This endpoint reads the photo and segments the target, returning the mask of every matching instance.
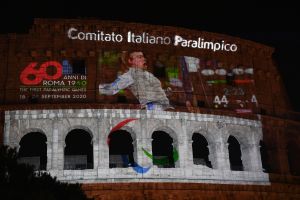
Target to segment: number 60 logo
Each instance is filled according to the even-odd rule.
[[[28,85],[36,85],[40,83],[44,80],[55,80],[61,77],[62,75],[62,66],[59,62],[53,61],[47,61],[49,62],[45,62],[40,65],[40,68],[36,68],[37,62],[33,62],[28,65],[21,73],[20,76],[20,80],[23,84]],[[55,67],[56,71],[54,74],[48,74],[47,72],[47,68],[51,66],[54,67]]]

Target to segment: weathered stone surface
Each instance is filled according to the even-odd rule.
[[[188,182],[252,184],[269,184],[268,174],[262,172],[262,166],[259,148],[259,142],[262,138],[262,127],[259,121],[230,117],[225,117],[213,115],[205,115],[180,112],[180,113],[164,111],[129,110],[109,109],[94,109],[64,110],[27,110],[7,111],[5,121],[6,121],[4,143],[11,146],[18,146],[22,137],[28,133],[33,131],[37,131],[46,135],[47,139],[48,151],[47,155],[48,159],[47,170],[59,179],[67,181],[76,181],[85,183],[93,182]],[[108,146],[106,140],[111,128],[126,118],[137,118],[138,119],[127,124],[122,128],[130,133],[134,141],[136,162],[144,164],[143,166],[152,166],[150,170],[144,174],[137,173],[131,168],[109,168]],[[65,139],[68,133],[74,129],[82,129],[88,132],[92,137],[94,154],[94,169],[82,170],[64,170],[64,151]],[[152,165],[151,161],[143,156],[142,147],[147,148],[151,148],[152,133],[155,131],[163,131],[169,134],[173,140],[173,146],[179,151],[179,159],[175,164],[176,168],[158,168]],[[192,161],[192,155],[191,142],[193,133],[200,133],[207,139],[210,152],[209,157],[212,163],[212,169],[208,167],[200,165],[195,165]],[[242,158],[245,171],[230,171],[228,148],[227,140],[230,135],[235,136],[241,145]],[[218,128],[221,120],[223,124],[222,128]],[[127,113],[126,117],[122,113]],[[168,116],[167,120],[164,116]]]

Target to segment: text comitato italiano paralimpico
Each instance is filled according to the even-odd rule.
[[[172,37],[166,36],[155,36],[150,34],[146,32],[138,33],[139,34],[129,31],[125,34],[123,34],[112,32],[109,33],[99,30],[95,32],[84,32],[80,31],[73,27],[68,29],[68,38],[74,40],[89,41],[93,41],[110,42],[117,43],[126,42],[136,44],[164,45],[172,45],[181,47],[190,48],[207,49],[215,51],[225,51],[236,52],[238,49],[237,45],[235,44],[226,43],[224,40],[218,41],[206,41],[203,37],[198,37],[194,39],[188,39],[176,34]]]

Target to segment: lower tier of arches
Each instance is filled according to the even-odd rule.
[[[260,144],[262,140],[262,130],[260,121],[224,116],[177,112],[136,110],[80,109],[82,110],[28,110],[6,111],[5,116],[4,144],[18,148],[23,160],[25,158],[40,157],[40,170],[47,170],[61,180],[87,182],[121,182],[130,180],[134,182],[190,182],[256,184],[269,184],[268,174],[264,173],[261,159]],[[28,135],[38,135],[39,141],[43,143],[39,145],[43,150],[34,149],[34,145]]]

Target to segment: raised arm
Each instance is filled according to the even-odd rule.
[[[126,73],[120,76],[113,82],[109,84],[99,84],[99,90],[100,94],[111,95],[113,95],[117,93],[122,89],[126,88],[132,84],[134,83],[134,81],[131,76],[129,72]]]

